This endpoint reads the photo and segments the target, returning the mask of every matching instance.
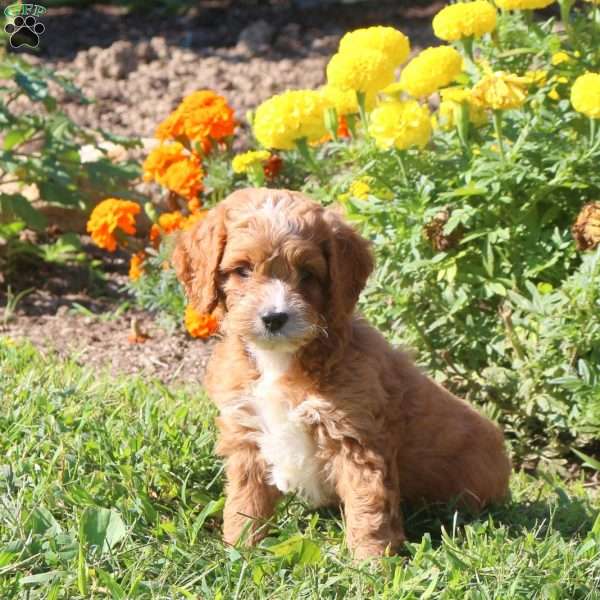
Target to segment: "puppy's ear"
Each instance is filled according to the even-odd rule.
[[[189,301],[196,310],[202,313],[212,313],[219,301],[218,278],[219,268],[226,242],[225,211],[220,205],[209,211],[208,215],[189,229],[181,233],[177,241],[172,257],[172,261],[178,278],[184,287]]]
[[[334,319],[345,319],[351,315],[361,292],[374,267],[374,260],[369,242],[358,234],[339,214],[330,209],[325,211],[324,217],[330,229],[329,256],[329,288],[330,312]]]

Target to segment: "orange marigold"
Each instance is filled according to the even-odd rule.
[[[201,209],[202,203],[198,198],[194,198],[187,203],[188,211],[189,209],[190,213],[194,213]]]
[[[90,233],[93,240],[98,246],[112,252],[116,251],[117,245],[117,240],[115,236],[116,231],[121,230],[124,234],[132,235],[136,234],[135,216],[140,213],[140,205],[135,202],[112,198],[108,198],[100,202],[93,210],[87,223],[87,231]]]
[[[185,223],[186,220],[183,214],[179,211],[175,211],[171,212],[166,212],[161,214],[158,219],[158,224],[164,233],[169,233],[181,229]]]
[[[198,313],[191,305],[188,305],[185,310],[185,315],[184,320],[185,326],[188,332],[192,337],[205,338],[214,334],[218,328],[218,323],[214,315]]]
[[[143,266],[142,266],[145,259],[145,254],[142,250],[133,255],[130,260],[129,277],[132,281],[138,280],[144,271]]]
[[[193,213],[186,218],[182,226],[183,229],[187,229],[197,222],[198,222],[204,219],[209,212],[206,210],[200,210]]]
[[[187,153],[183,145],[177,142],[156,146],[150,153],[143,164],[144,176],[145,181],[153,180],[189,200],[195,198],[202,189],[203,173],[199,158],[193,154]]]
[[[150,241],[153,247],[157,248],[159,244],[161,233],[160,227],[156,224],[152,224],[150,231],[149,236]]]
[[[181,103],[156,129],[156,137],[162,140],[171,139],[177,139],[183,136],[187,137],[190,141],[202,143],[202,152],[207,153],[211,150],[211,140],[220,140],[233,134],[236,126],[233,109],[229,106],[225,98],[209,90],[200,90],[186,96]]]

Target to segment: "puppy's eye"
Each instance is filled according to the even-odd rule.
[[[310,280],[314,278],[314,274],[308,269],[302,267],[299,271],[299,278],[301,282],[305,282]]]
[[[240,277],[245,278],[246,278],[250,275],[251,271],[250,266],[245,264],[246,265],[241,265],[237,267],[233,270],[233,274],[234,273]]]

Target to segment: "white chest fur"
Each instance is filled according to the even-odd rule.
[[[291,365],[291,355],[284,353],[258,350],[254,353],[261,376],[255,386],[251,401],[260,423],[261,430],[258,439],[261,454],[269,466],[270,482],[283,492],[295,492],[314,506],[324,505],[331,496],[331,487],[328,483],[321,463],[316,456],[317,450],[316,444],[309,432],[300,410],[292,408],[286,398],[286,390],[281,380]]]

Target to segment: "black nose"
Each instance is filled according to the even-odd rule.
[[[271,333],[274,333],[278,331],[284,326],[288,319],[288,314],[284,312],[271,312],[263,315],[262,320],[267,331]]]

